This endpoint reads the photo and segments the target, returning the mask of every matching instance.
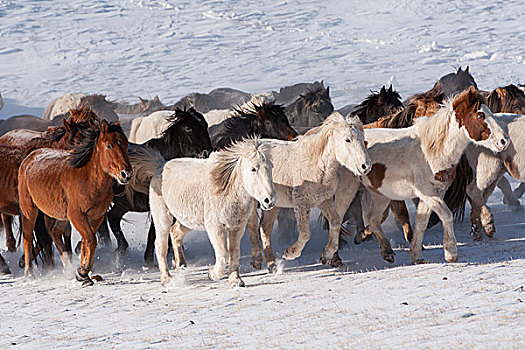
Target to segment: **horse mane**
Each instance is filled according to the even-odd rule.
[[[346,119],[338,112],[334,112],[327,117],[327,118],[321,125],[313,128],[298,138],[298,142],[307,137],[311,137],[308,151],[311,155],[313,159],[320,159],[325,149],[329,139],[335,129],[341,128],[345,128],[352,126],[363,132],[363,125],[358,117],[351,117]]]
[[[239,174],[238,162],[241,157],[251,158],[256,157],[261,157],[265,158],[269,156],[267,152],[269,147],[268,145],[261,143],[257,137],[244,139],[239,142],[235,142],[230,146],[217,152],[214,152],[210,158],[213,158],[213,166],[210,172],[211,180],[212,185],[216,194],[227,195],[231,190],[232,186]]]
[[[254,121],[264,119],[268,116],[285,115],[284,106],[275,102],[275,100],[269,100],[264,97],[253,96],[251,100],[241,105],[235,105],[231,114],[230,117],[224,120],[224,126],[227,131],[231,131],[235,129],[239,119],[243,120]]]
[[[525,101],[525,93],[516,86],[512,84],[504,87],[499,87],[490,92],[487,99],[489,109],[496,113],[525,113],[525,104],[522,103]],[[517,101],[523,102],[520,104],[514,105],[512,104]]]
[[[85,166],[90,160],[97,141],[100,134],[100,128],[94,129],[85,129],[85,138],[82,140],[81,144],[77,146],[72,150],[69,161],[69,165],[75,168],[81,168]],[[108,127],[107,132],[109,133],[118,132],[124,135],[124,133],[120,125],[112,123],[108,123]]]
[[[85,123],[92,125],[99,124],[100,120],[96,114],[92,110],[91,106],[87,103],[83,103],[78,109],[74,109],[70,110],[68,119],[67,120],[76,124]]]
[[[298,99],[303,101],[304,105],[304,108],[308,107],[315,103],[320,101],[324,94],[325,94],[329,97],[329,88],[324,88],[323,84],[317,84],[319,85],[315,85],[312,87],[307,89],[307,90],[304,94],[300,94]]]
[[[59,126],[55,127],[50,127],[39,136],[36,137],[30,140],[38,143],[45,144],[54,143],[59,141],[64,137],[66,133],[66,129],[62,126]]]

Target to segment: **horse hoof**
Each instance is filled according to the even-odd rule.
[[[445,260],[449,263],[456,263],[458,261],[458,257],[456,256],[449,256],[451,257],[446,257]]]
[[[388,250],[388,251],[381,252],[382,258],[386,261],[390,263],[394,263],[395,259],[395,254],[392,250]]]
[[[208,272],[208,278],[213,281],[217,281],[221,279],[222,276],[220,276],[211,268]]]
[[[12,273],[10,269],[7,265],[3,265],[5,266],[0,267],[0,275],[7,275],[12,274]]]
[[[271,274],[275,274],[277,271],[277,266],[275,262],[270,262],[272,263],[267,264],[267,268],[269,273]]]
[[[290,253],[288,249],[282,254],[282,259],[286,261],[291,261],[295,259],[296,259],[297,255],[296,257],[295,254]]]
[[[148,268],[156,268],[157,266],[157,265],[154,260],[145,260],[145,263]]]
[[[88,280],[84,280],[82,283],[83,288],[84,287],[93,286],[94,284],[93,280],[89,279],[86,279]]]
[[[334,267],[340,267],[344,266],[344,264],[341,259],[338,253],[336,252],[333,257],[330,263],[331,266]]]
[[[251,260],[251,265],[254,269],[259,270],[262,268],[262,258],[256,258],[252,257]]]
[[[483,236],[480,234],[476,232],[472,232],[472,235],[473,241],[478,242],[483,240]]]
[[[426,262],[425,260],[421,258],[422,259],[416,259],[412,261],[413,266],[414,265],[425,264]]]
[[[238,280],[230,281],[230,284],[231,288],[241,287],[245,287],[245,284],[243,280],[239,278]]]
[[[88,272],[84,273],[80,272],[80,268],[79,268],[75,270],[75,277],[77,281],[82,282],[88,280],[90,280]]]
[[[366,240],[368,240],[372,235],[372,233],[368,227],[363,230],[363,231],[356,233],[355,237],[354,238],[354,242],[357,246],[358,245]]]
[[[103,278],[99,275],[93,275],[91,278],[91,279],[96,281],[98,282],[103,281]]]

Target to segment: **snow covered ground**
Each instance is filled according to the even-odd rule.
[[[205,277],[208,266],[213,263],[213,251],[204,232],[192,232],[184,243],[189,267],[167,288],[160,286],[158,271],[144,268],[142,260],[146,231],[146,215],[130,215],[124,227],[132,247],[121,268],[114,265],[110,250],[99,249],[94,270],[105,278],[91,288],[81,288],[70,273],[63,275],[59,268],[32,281],[23,280],[23,271],[16,266],[22,252],[4,253],[15,275],[0,278],[0,347],[35,348],[75,347],[164,348],[301,348],[316,346],[339,348],[525,348],[525,217],[522,211],[514,212],[502,204],[499,190],[490,199],[498,230],[496,239],[474,244],[468,234],[468,220],[456,226],[460,263],[443,264],[441,226],[426,232],[424,257],[432,263],[411,267],[402,235],[390,218],[384,226],[397,253],[394,266],[382,261],[376,243],[350,244],[340,254],[347,267],[341,270],[319,265],[318,258],[327,236],[312,219],[312,239],[301,258],[284,264],[282,273],[274,276],[249,268],[249,237],[243,237],[241,262],[247,288],[231,290],[226,281],[212,282]],[[0,0],[0,91],[6,103],[0,114],[1,119],[19,113],[41,114],[49,101],[70,91],[105,93],[110,99],[160,96],[165,103],[172,103],[185,94],[226,86],[256,93],[295,83],[323,79],[330,86],[335,107],[360,102],[370,91],[392,81],[403,97],[430,88],[439,77],[467,64],[481,89],[490,89],[503,84],[525,82],[524,20],[525,4],[520,0],[494,1],[368,1],[364,2],[318,1],[150,1],[144,0],[58,1]],[[276,252],[281,254],[287,245],[274,235]]]

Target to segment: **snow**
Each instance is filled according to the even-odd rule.
[[[319,265],[318,258],[328,236],[316,223],[317,212],[312,213],[312,238],[299,260],[282,264],[280,273],[272,275],[249,268],[250,244],[246,235],[242,243],[242,276],[248,287],[232,290],[225,279],[215,283],[207,279],[207,270],[214,260],[211,246],[204,232],[191,232],[184,243],[189,268],[177,274],[171,286],[161,287],[158,270],[144,268],[142,258],[145,243],[147,215],[129,214],[123,228],[132,246],[121,267],[115,265],[110,249],[98,249],[94,271],[105,279],[90,288],[81,288],[70,273],[62,274],[58,258],[56,270],[27,281],[17,263],[22,252],[3,253],[15,275],[0,278],[0,347],[43,348],[69,347],[174,348],[300,348],[316,346],[335,348],[525,348],[525,306],[525,219],[523,211],[512,211],[503,203],[498,189],[489,201],[498,228],[497,238],[474,244],[469,236],[468,218],[455,226],[459,247],[459,264],[444,264],[441,225],[426,232],[424,256],[431,263],[410,267],[406,242],[390,217],[383,226],[396,252],[396,264],[383,263],[376,243],[350,244],[340,253],[346,267],[340,270]],[[429,89],[439,77],[467,64],[481,89],[487,89],[510,83],[524,83],[523,20],[525,6],[521,0],[464,2],[460,0],[446,1],[279,1],[270,2],[181,0],[21,1],[0,0],[0,91],[5,102],[0,118],[22,113],[41,115],[49,101],[71,91],[106,94],[110,98],[135,102],[136,96],[150,98],[158,94],[164,103],[171,103],[193,91],[205,92],[224,86],[257,93],[296,83],[323,79],[330,86],[335,108],[357,102],[390,81],[403,97]],[[279,256],[287,244],[274,232],[274,246]]]

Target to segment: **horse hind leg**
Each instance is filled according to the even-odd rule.
[[[150,267],[155,267],[156,265],[154,259],[154,250],[156,235],[156,231],[155,226],[153,221],[151,221],[150,226],[148,233],[146,248],[144,254],[144,260],[147,266]]]
[[[174,260],[174,268],[177,269],[181,267],[186,267],[187,265],[184,254],[183,249],[183,239],[186,234],[192,230],[180,224],[177,220],[170,228],[170,235],[172,243],[173,248]]]
[[[502,176],[500,180],[497,183],[497,187],[501,190],[504,197],[503,202],[510,206],[517,207],[521,206],[519,201],[515,195],[511,187],[509,182],[505,176]]]
[[[413,237],[413,233],[410,221],[408,210],[404,201],[392,201],[390,204],[392,209],[392,213],[395,219],[401,223],[403,228],[404,235],[407,242],[410,243]]]
[[[259,232],[259,225],[256,206],[254,206],[253,210],[249,214],[248,221],[246,227],[250,238],[251,248],[251,266],[257,270],[261,269],[263,260],[262,253],[260,237]]]
[[[328,200],[319,205],[319,209],[320,209],[327,219],[329,223],[329,236],[328,241],[321,255],[320,260],[322,264],[330,264],[334,267],[342,266],[343,264],[337,253],[340,234],[340,229],[342,222],[341,217],[338,213],[336,209],[335,204],[332,200]]]
[[[1,219],[5,229],[7,250],[10,252],[15,252],[16,250],[16,240],[13,233],[12,226],[13,217],[10,215],[2,213],[1,215]]]
[[[410,243],[410,259],[413,264],[419,264],[424,262],[422,255],[422,244],[425,230],[432,212],[428,206],[426,205],[424,201],[419,201],[417,208],[416,218],[414,228],[414,234],[412,239]]]
[[[155,250],[156,257],[161,276],[161,282],[163,285],[167,283],[171,280],[171,276],[169,272],[167,259],[169,235],[170,235],[170,229],[174,219],[167,208],[161,195],[157,194],[156,190],[150,190],[149,196],[150,198],[150,205],[152,218],[156,229]]]

